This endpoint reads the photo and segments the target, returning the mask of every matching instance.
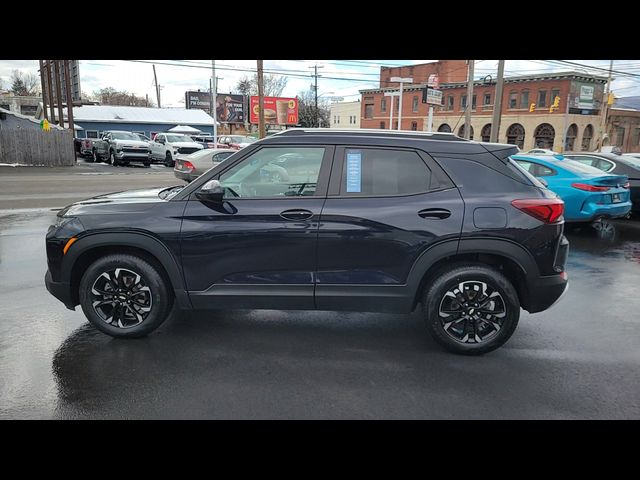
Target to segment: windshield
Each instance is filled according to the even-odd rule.
[[[165,139],[169,142],[192,142],[193,140],[185,135],[171,134],[167,134]]]
[[[584,174],[593,175],[595,174],[602,175],[603,171],[595,167],[588,165],[582,163],[574,160],[565,159],[558,161],[558,165],[573,173],[580,174]]]
[[[130,133],[124,132],[114,132],[112,133],[112,137],[113,139],[122,140],[140,140],[140,139],[137,134]]]

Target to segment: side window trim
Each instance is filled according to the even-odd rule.
[[[334,198],[375,198],[398,197],[405,197],[419,195],[450,188],[454,185],[436,188],[431,187],[433,183],[434,175],[437,170],[438,180],[442,180],[439,166],[434,170],[431,164],[436,162],[431,159],[427,160],[423,151],[409,147],[390,147],[374,145],[341,145],[336,147],[334,155],[333,166],[329,183],[328,196]],[[431,174],[430,184],[428,188],[423,191],[419,192],[396,194],[386,194],[382,195],[378,194],[364,195],[342,195],[342,183],[346,151],[353,149],[387,150],[398,151],[405,151],[415,153],[421,160],[426,168]],[[447,179],[449,178],[444,174]]]

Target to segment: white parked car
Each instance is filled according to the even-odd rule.
[[[523,155],[556,155],[559,153],[548,149],[536,148],[535,148],[526,152],[520,153]]]
[[[228,157],[236,153],[236,150],[224,149],[216,149],[206,148],[187,155],[178,154],[175,159],[174,174],[177,178],[190,182],[211,168],[222,162]]]
[[[173,167],[175,163],[175,157],[179,154],[186,155],[197,151],[203,149],[203,145],[193,141],[190,137],[182,134],[168,133],[158,133],[155,137],[149,144],[151,153],[150,156],[152,160],[158,160],[163,162],[167,167]]]

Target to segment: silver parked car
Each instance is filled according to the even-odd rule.
[[[178,154],[175,158],[174,174],[178,178],[190,182],[211,168],[215,166],[236,152],[236,150],[224,149],[213,149],[209,148],[207,149],[199,150],[193,153],[186,155]]]

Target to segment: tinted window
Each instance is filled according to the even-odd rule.
[[[581,163],[571,159],[565,159],[559,163],[563,168],[573,173],[579,174],[591,174],[589,175],[597,174],[601,174],[602,170],[592,166]]]
[[[556,171],[544,165],[533,162],[526,161],[517,159],[516,162],[529,173],[536,177],[552,176],[557,174]]]
[[[428,191],[431,179],[431,172],[417,153],[410,151],[378,149],[346,149],[345,154],[341,187],[341,194],[350,196],[371,195],[398,195],[419,193]]]
[[[225,189],[225,197],[230,199],[237,198],[305,196],[314,195],[325,149],[320,147],[300,148],[278,147],[261,149],[247,157],[220,176],[220,182]]]

